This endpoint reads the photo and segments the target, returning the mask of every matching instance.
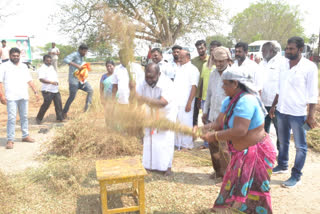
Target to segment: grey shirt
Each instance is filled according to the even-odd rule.
[[[220,76],[220,74],[216,68],[210,75],[208,87],[206,100],[204,106],[204,113],[209,115],[208,116],[208,120],[212,122],[217,119],[217,118],[220,113],[222,101],[224,100],[226,96],[222,86],[223,85],[222,74]],[[231,68],[228,66],[225,70],[224,72]]]
[[[77,51],[70,54],[64,58],[64,63],[69,64],[71,62],[73,62],[81,66],[84,61],[84,57],[82,57],[78,51]],[[68,75],[69,84],[73,84],[75,85],[79,83],[79,80],[73,75],[77,68],[71,65],[69,65],[69,77]]]

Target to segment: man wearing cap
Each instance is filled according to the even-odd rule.
[[[216,68],[210,75],[207,93],[206,101],[204,105],[204,110],[202,118],[204,124],[210,122],[214,122],[217,118],[220,112],[222,102],[226,96],[222,87],[223,83],[222,76],[223,72],[230,70],[229,63],[231,59],[231,55],[228,49],[224,47],[216,47],[213,53],[214,61]],[[230,159],[230,156],[228,151],[228,147],[226,142],[220,142],[219,144],[211,143],[209,144],[209,148],[212,162],[215,173],[209,177],[213,179],[223,177]]]

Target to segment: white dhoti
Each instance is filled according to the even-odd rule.
[[[157,132],[155,129],[153,134],[150,133],[150,129],[146,127],[145,131],[143,151],[143,165],[146,169],[162,171],[166,171],[172,166],[172,162],[174,153],[174,132],[170,131],[163,131]]]
[[[191,108],[191,111],[187,112],[185,112],[185,107],[179,107],[178,109],[177,122],[178,122],[191,128],[193,127],[193,116],[194,108]],[[189,136],[177,133],[175,136],[175,146],[177,146],[179,150],[182,146],[182,148],[192,149],[194,145],[192,136]]]

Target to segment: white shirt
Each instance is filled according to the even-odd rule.
[[[316,104],[318,101],[318,70],[316,65],[312,62],[306,58],[302,57],[297,65],[296,65],[290,69],[289,61],[288,58],[280,69],[278,91],[279,96],[278,100],[277,109],[280,113],[296,116],[303,116],[307,115],[307,104],[311,103]]]
[[[9,59],[9,48],[6,46],[4,49],[2,46],[2,53],[1,58],[2,60]]]
[[[222,102],[226,97],[225,93],[222,87],[223,83],[222,77],[221,76],[217,69],[215,69],[210,75],[208,87],[206,100],[204,106],[204,114],[208,114],[208,118],[211,122],[215,121],[220,113],[221,107]],[[228,71],[228,69],[230,69],[229,65],[224,72]]]
[[[38,78],[54,82],[59,82],[58,80],[57,73],[52,65],[48,66],[44,64],[38,69]],[[53,93],[57,93],[58,91],[58,85],[57,85],[42,83],[41,91],[45,91]]]
[[[255,89],[258,91],[262,90],[263,86],[263,73],[261,67],[255,62],[247,58],[246,58],[240,66],[238,65],[238,61],[236,60],[232,66],[232,68],[237,69],[245,69],[245,70],[253,73],[254,75],[254,81]]]
[[[268,107],[271,107],[274,99],[276,95],[278,88],[279,75],[280,69],[285,60],[286,59],[279,54],[278,54],[271,59],[269,61],[263,60],[260,64],[263,70],[263,88],[261,94],[261,99],[264,105]]]
[[[30,73],[27,67],[28,66],[23,63],[19,62],[17,66],[10,61],[7,62],[0,65],[0,82],[4,84],[6,99],[8,100],[12,100],[29,99],[28,90],[28,82],[32,80],[31,74]]]
[[[137,90],[136,90],[139,95],[142,96],[154,99],[160,99],[162,96],[168,103],[165,107],[160,109],[160,111],[164,113],[166,118],[170,120],[175,120],[176,118],[177,109],[175,104],[174,101],[175,97],[174,96],[174,85],[172,81],[166,76],[163,74],[161,74],[157,83],[155,87],[152,88],[145,80],[138,87],[137,85]]]
[[[158,64],[160,68],[160,72],[167,76],[167,77],[171,79],[172,78],[173,80],[174,76],[174,68],[168,63],[163,60],[161,60]]]
[[[176,73],[176,71],[180,65],[178,64],[173,60],[170,62],[170,64],[172,68],[173,74],[172,72],[173,78],[174,80]]]
[[[56,54],[51,54],[49,55],[53,58],[51,59],[58,59],[58,55],[57,54],[61,52],[59,50],[56,46],[55,48],[51,48],[49,49],[49,53],[54,53]]]
[[[180,107],[184,107],[186,106],[191,92],[192,86],[198,86],[199,78],[200,74],[197,68],[190,62],[178,67],[176,70],[176,76],[175,74],[174,84],[176,96],[176,101],[178,106]],[[194,102],[192,102],[192,107],[194,106]]]
[[[129,77],[127,69],[121,64],[117,66],[116,66],[114,71],[114,75],[112,76],[111,83],[113,84],[117,84],[118,86],[118,93],[117,91],[118,97],[118,102],[121,104],[129,104],[130,89],[129,88]],[[133,79],[135,80],[136,84],[136,86],[138,86],[143,82],[144,78],[144,72],[139,64],[135,63],[129,63],[130,68],[131,67],[130,71]]]

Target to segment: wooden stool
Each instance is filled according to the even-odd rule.
[[[100,189],[102,212],[103,214],[120,213],[127,212],[138,211],[142,214],[146,213],[145,212],[145,203],[144,180],[144,176],[148,174],[142,165],[141,160],[134,158],[121,158],[123,159],[104,160],[100,160],[96,161],[96,174],[100,185]],[[134,195],[138,197],[138,206],[125,207],[121,208],[112,209],[108,209],[107,200],[107,191],[106,184],[126,183],[124,182],[132,182],[132,188],[129,188]],[[108,194],[115,192],[128,192],[128,188],[124,190],[116,191],[109,191]]]

